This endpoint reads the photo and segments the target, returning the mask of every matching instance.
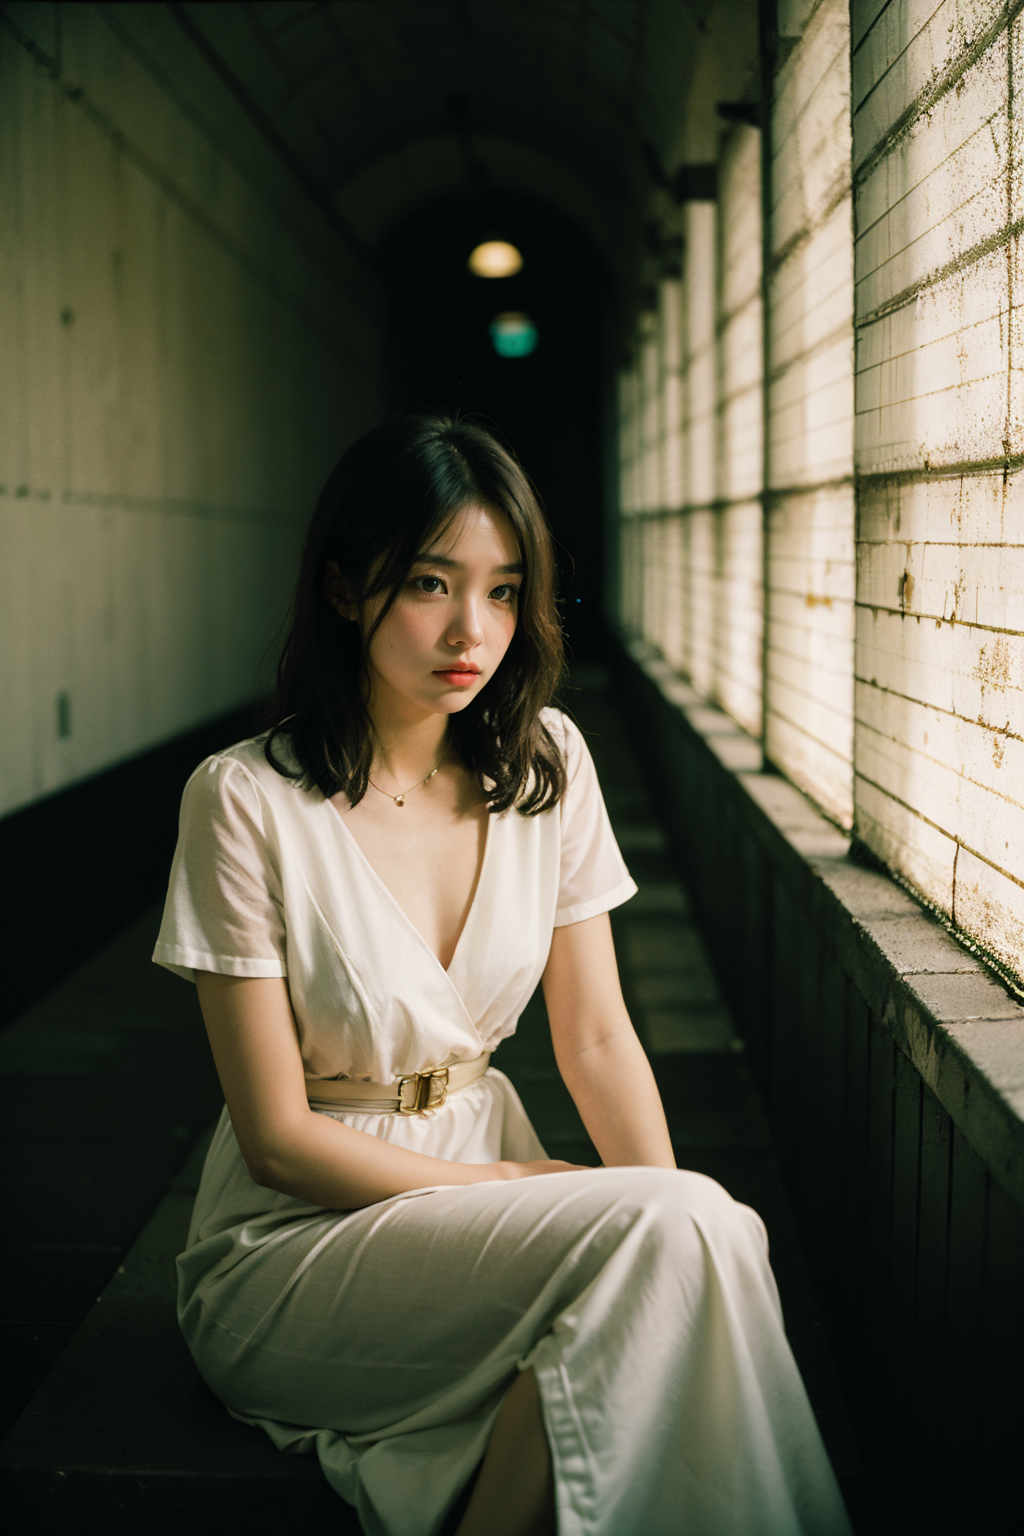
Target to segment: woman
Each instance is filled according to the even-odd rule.
[[[264,1428],[281,1448],[316,1449],[326,1476],[373,1536],[435,1536],[450,1515],[460,1536],[519,1536],[554,1531],[592,1536],[836,1536],[849,1528],[782,1327],[760,1219],[703,1176],[676,1171],[658,1091],[621,999],[607,913],[635,891],[612,836],[588,751],[576,727],[550,704],[561,666],[550,537],[523,471],[481,426],[434,416],[402,416],[367,434],[342,459],[324,489],[308,535],[271,732],[208,758],[189,780],[156,960],[195,982],[227,1104],[206,1164],[179,1273],[179,1319],[201,1372],[235,1416]],[[547,1159],[513,1089],[488,1056],[509,1033],[541,980],[559,1067],[605,1167],[585,1170]],[[465,1512],[451,1513],[477,1474]]]

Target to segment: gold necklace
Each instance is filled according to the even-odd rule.
[[[415,789],[421,787],[436,775],[447,753],[447,745],[434,768],[420,781],[405,791],[397,795],[393,795],[377,786],[368,775],[368,783],[380,793],[384,794],[393,800],[397,807],[401,808],[405,802],[405,797]]]

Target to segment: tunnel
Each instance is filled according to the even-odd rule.
[[[192,991],[150,963],[174,852],[182,787],[199,762],[254,733],[275,674],[306,526],[325,476],[361,433],[407,409],[438,410],[486,422],[530,475],[554,535],[567,671],[560,698],[589,741],[620,848],[640,891],[611,921],[627,1005],[660,1085],[678,1164],[710,1175],[765,1219],[788,1334],[857,1536],[1020,1530],[1024,1344],[1024,142],[1024,8],[1019,0],[287,0],[98,4],[0,3],[0,621],[3,636],[0,831],[8,956],[0,1061],[10,1198],[2,1325],[8,1363],[0,1473],[17,1531],[275,1529],[290,1515],[360,1529],[308,1457],[287,1457],[226,1416],[197,1375],[174,1328],[174,1267],[221,1094]],[[501,1057],[552,1157],[599,1162],[557,1069],[538,992]]]

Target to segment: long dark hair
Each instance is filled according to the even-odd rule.
[[[277,684],[267,719],[276,721],[263,744],[267,760],[278,772],[330,797],[341,790],[353,805],[366,794],[375,738],[365,699],[368,645],[396,600],[419,551],[465,507],[483,506],[506,516],[516,537],[525,569],[512,641],[496,673],[465,709],[450,716],[451,744],[485,792],[489,809],[497,814],[513,805],[524,815],[535,814],[557,803],[566,786],[563,754],[539,715],[552,702],[563,671],[562,635],[555,604],[552,540],[536,496],[522,468],[489,431],[474,420],[424,413],[404,413],[369,431],[345,452],[321,492],[305,541],[290,629],[277,670]],[[384,602],[365,638],[358,624],[339,617],[324,592],[327,561],[335,560],[357,604],[383,593]],[[299,769],[287,767],[274,754],[274,740],[284,732]]]

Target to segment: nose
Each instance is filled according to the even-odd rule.
[[[484,636],[478,599],[468,593],[459,604],[454,614],[446,636],[447,643],[454,648],[462,649],[479,644]]]

